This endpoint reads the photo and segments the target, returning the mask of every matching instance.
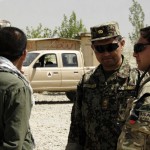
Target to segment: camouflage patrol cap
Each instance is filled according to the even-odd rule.
[[[113,21],[111,22],[109,22],[96,26],[90,28],[91,32],[91,41],[95,41],[100,40],[107,39],[121,35],[119,30],[119,26],[117,22]]]

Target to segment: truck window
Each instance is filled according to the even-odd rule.
[[[41,64],[40,67],[58,67],[57,58],[56,59],[56,54],[47,54],[42,56],[37,60],[36,64],[37,63],[40,63]]]
[[[50,53],[52,54],[46,54],[45,57],[44,61],[45,63],[45,67],[58,67],[57,59],[56,54]]]
[[[23,66],[29,66],[33,61],[39,54],[40,53],[27,53],[27,55],[25,61],[23,62]]]
[[[62,56],[63,67],[78,67],[77,55],[74,53],[63,53]]]

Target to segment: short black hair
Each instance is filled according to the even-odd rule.
[[[16,27],[4,27],[0,29],[0,56],[2,56],[10,60],[11,61],[13,61],[19,58],[23,53],[23,52],[26,48],[27,42],[27,38],[24,32],[20,29]]]
[[[143,28],[140,29],[140,33],[143,38],[145,38],[149,43],[150,41],[150,26]]]

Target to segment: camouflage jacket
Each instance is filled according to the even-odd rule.
[[[119,136],[117,148],[119,150],[125,150],[129,149],[136,150],[150,150],[150,82],[150,78],[147,79],[148,82],[146,84],[142,85],[141,86],[137,99],[138,100],[135,100],[132,106],[132,109],[128,118],[123,128],[121,135]],[[131,122],[133,118],[132,116],[133,114],[136,118],[134,122]],[[139,104],[138,109],[137,107],[135,111],[134,109],[136,105],[137,106]]]
[[[120,133],[125,120],[125,112],[128,98],[134,97],[136,80],[137,80],[137,74],[138,74],[136,69],[132,69],[128,63],[125,58],[120,68],[115,72],[106,80],[101,64],[96,69],[85,74],[79,84],[78,83],[76,100],[73,106],[71,116],[71,123],[67,147],[66,145],[66,150],[116,150],[117,140]]]

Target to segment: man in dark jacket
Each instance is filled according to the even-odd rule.
[[[23,62],[26,56],[26,49],[27,39],[24,33],[20,29],[13,27],[4,27],[0,29],[0,150],[32,150],[34,146],[34,141],[30,130],[29,121],[33,99],[32,98],[32,89],[30,85],[22,73],[21,70]]]
[[[77,94],[75,102],[73,106],[71,117],[71,123],[67,146],[66,145],[66,150],[116,150],[117,146],[117,141],[121,131],[123,125],[125,120],[125,109],[127,105],[127,99],[131,96],[134,100],[134,90],[137,78],[137,70],[132,68],[122,54],[122,52],[125,42],[120,33],[119,28],[117,22],[111,22],[96,26],[91,27],[91,37],[92,47],[95,53],[96,57],[100,64],[96,69],[89,72],[84,75],[77,88]]]

